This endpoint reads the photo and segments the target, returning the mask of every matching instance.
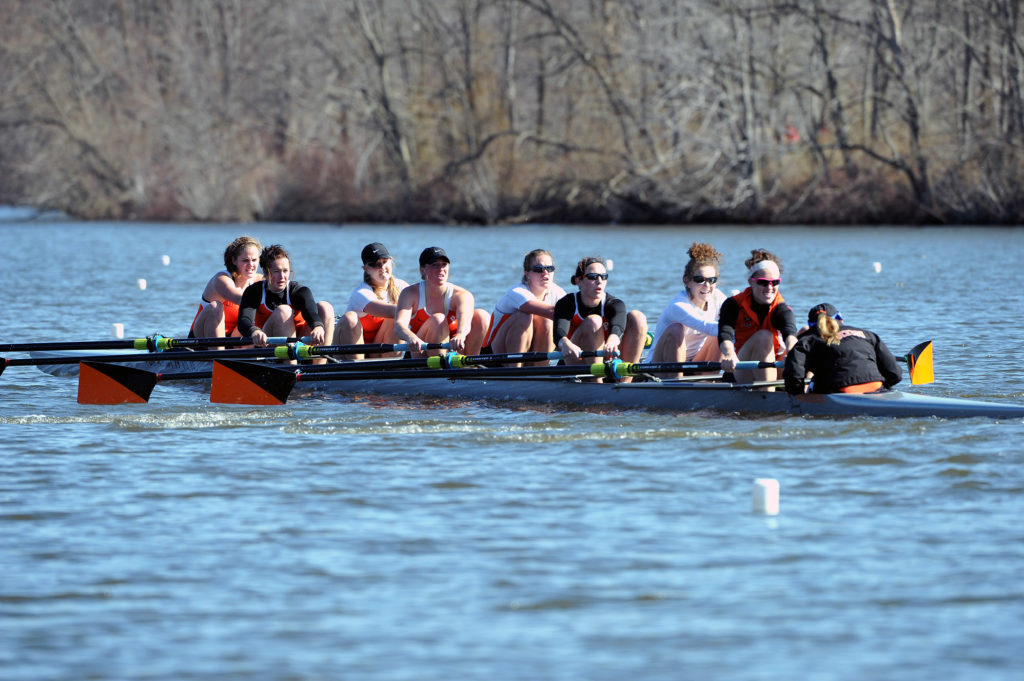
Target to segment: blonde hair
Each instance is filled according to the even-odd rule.
[[[841,325],[839,321],[828,315],[825,311],[820,311],[815,324],[815,329],[821,338],[826,341],[827,345],[834,346],[838,346],[840,342],[838,334]]]
[[[368,284],[376,296],[383,301],[391,303],[397,302],[400,291],[395,279],[394,274],[389,278],[386,286],[382,287],[376,286],[372,280],[364,264],[364,282]],[[387,298],[383,297],[381,293],[386,293]]]
[[[237,273],[237,266],[235,262],[236,258],[248,247],[255,247],[258,251],[262,251],[262,246],[260,242],[254,238],[246,235],[243,235],[232,241],[226,248],[224,254],[224,262],[227,271],[233,275]]]

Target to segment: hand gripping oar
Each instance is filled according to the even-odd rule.
[[[216,350],[182,351],[168,355],[157,356],[150,353],[143,353],[77,356],[75,355],[8,359],[0,357],[0,375],[9,366],[23,366],[73,364],[86,362],[134,363],[173,359],[190,360],[213,360],[221,358],[252,359],[271,357],[290,360],[301,359],[311,359],[327,355],[340,354],[378,353],[410,350],[409,344],[366,344],[323,346],[308,346],[301,343],[265,347]],[[427,349],[444,349],[448,347],[448,343],[428,344]]]
[[[207,347],[232,347],[252,345],[252,339],[248,337],[173,338],[156,335],[144,338],[128,339],[115,339],[90,341],[45,342],[0,344],[0,352],[58,351],[69,350],[124,349],[145,350],[156,352],[178,348]],[[298,342],[308,342],[310,337],[269,337],[266,344],[272,346]]]
[[[212,370],[189,372],[154,372],[134,367],[103,362],[86,361],[80,363],[78,397],[79,403],[86,404],[146,403],[157,383],[172,380],[196,380],[212,378]],[[348,371],[390,370],[417,368],[444,368],[482,366],[504,362],[534,361],[560,359],[562,354],[557,352],[547,353],[536,352],[495,355],[466,356],[451,354],[445,356],[388,360],[366,360],[336,364],[306,366],[302,369],[304,374],[321,374]],[[601,356],[603,351],[581,353],[583,357]],[[195,353],[183,356],[190,359]],[[224,353],[217,358],[225,358]]]
[[[345,371],[336,370],[311,372],[289,368],[227,360],[214,362],[210,400],[215,403],[271,405],[285,403],[296,383],[341,380],[413,379],[426,378],[457,378],[474,379],[531,377],[541,376],[551,377],[580,375],[613,379],[618,379],[643,373],[676,372],[688,370],[713,370],[722,368],[719,362],[639,363],[635,364],[616,360],[604,363],[575,365],[481,368],[450,368],[456,366],[470,366],[462,355],[447,360],[450,366],[441,368],[446,357],[429,358],[438,361],[431,368],[366,371],[361,370]],[[738,363],[738,369],[751,369],[775,367],[775,363],[749,361]],[[362,369],[361,363],[352,363],[355,369]]]

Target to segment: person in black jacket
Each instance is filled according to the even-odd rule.
[[[805,380],[812,377],[807,392],[820,393],[866,393],[890,388],[902,380],[902,370],[896,359],[881,339],[873,332],[843,324],[843,317],[830,303],[822,303],[811,308],[808,314],[809,328],[801,333],[796,344],[788,354],[783,373],[786,391],[791,394],[805,393]]]

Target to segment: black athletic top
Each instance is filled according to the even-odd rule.
[[[840,343],[836,346],[830,346],[812,329],[801,334],[798,341],[788,354],[783,372],[786,389],[791,394],[803,393],[803,381],[809,371],[813,374],[811,393],[835,393],[848,386],[879,381],[888,389],[902,380],[902,369],[893,354],[875,333],[843,324],[839,331]]]

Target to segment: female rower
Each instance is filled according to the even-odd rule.
[[[284,247],[274,244],[263,249],[260,258],[265,280],[248,286],[242,295],[238,323],[240,334],[251,336],[256,346],[266,346],[268,336],[300,337],[308,336],[310,345],[321,345],[333,337],[334,311],[330,303],[324,301],[316,302],[309,288],[291,279],[293,273],[290,264],[290,257]],[[317,362],[327,361],[321,357]]]
[[[404,281],[393,276],[393,259],[384,245],[375,241],[365,246],[361,251],[363,281],[351,294],[346,312],[338,319],[335,332],[334,344],[394,343],[396,338],[394,323],[396,305],[400,292],[409,285]],[[356,354],[354,359],[362,359],[364,355]]]
[[[902,380],[902,370],[897,360],[881,339],[873,332],[845,325],[841,314],[830,303],[822,303],[812,308],[808,314],[809,329],[799,334],[797,342],[787,357],[783,374],[786,391],[794,395],[805,392],[805,380],[814,375],[808,390],[813,393],[868,393],[890,388]]]
[[[654,334],[649,362],[720,361],[720,354],[717,340],[719,311],[726,297],[716,286],[719,276],[720,253],[708,243],[693,243],[688,251],[689,259],[684,269],[683,278],[684,287],[661,313]]]
[[[491,324],[483,346],[498,354],[527,352],[549,352],[553,350],[552,329],[555,302],[567,294],[554,280],[555,267],[550,252],[539,248],[526,254],[523,264],[523,274],[521,282],[512,287],[499,299],[491,318]]]
[[[647,333],[647,322],[644,314],[636,310],[628,311],[624,302],[617,298],[607,295],[605,290],[608,274],[605,260],[597,256],[589,256],[579,261],[571,281],[580,288],[577,293],[564,296],[556,303],[554,311],[553,340],[557,349],[562,352],[566,363],[582,363],[581,352],[603,350],[608,358],[617,351],[623,361],[635,363],[639,360]],[[592,363],[600,360],[593,357]]]
[[[237,337],[241,335],[236,328],[242,292],[251,284],[262,280],[263,276],[258,272],[260,254],[262,247],[258,240],[248,236],[241,236],[232,241],[226,248],[224,254],[225,270],[216,273],[208,282],[202,295],[202,302],[188,334],[189,337],[207,338],[232,336]]]
[[[427,247],[419,256],[421,281],[402,290],[396,306],[395,325],[395,337],[416,347],[414,355],[423,355],[427,343],[450,342],[450,349],[456,353],[473,355],[480,354],[484,334],[488,326],[489,316],[485,310],[474,308],[475,302],[473,294],[465,288],[452,284],[448,280],[450,261],[445,251],[438,247]]]
[[[782,268],[777,256],[764,249],[755,249],[744,263],[748,270],[748,288],[723,302],[720,312],[718,337],[723,371],[734,372],[736,381],[742,383],[753,381],[774,381],[778,377],[777,368],[735,371],[736,364],[741,361],[775,362],[783,358],[796,342],[796,323],[791,307],[786,303],[779,291]]]

